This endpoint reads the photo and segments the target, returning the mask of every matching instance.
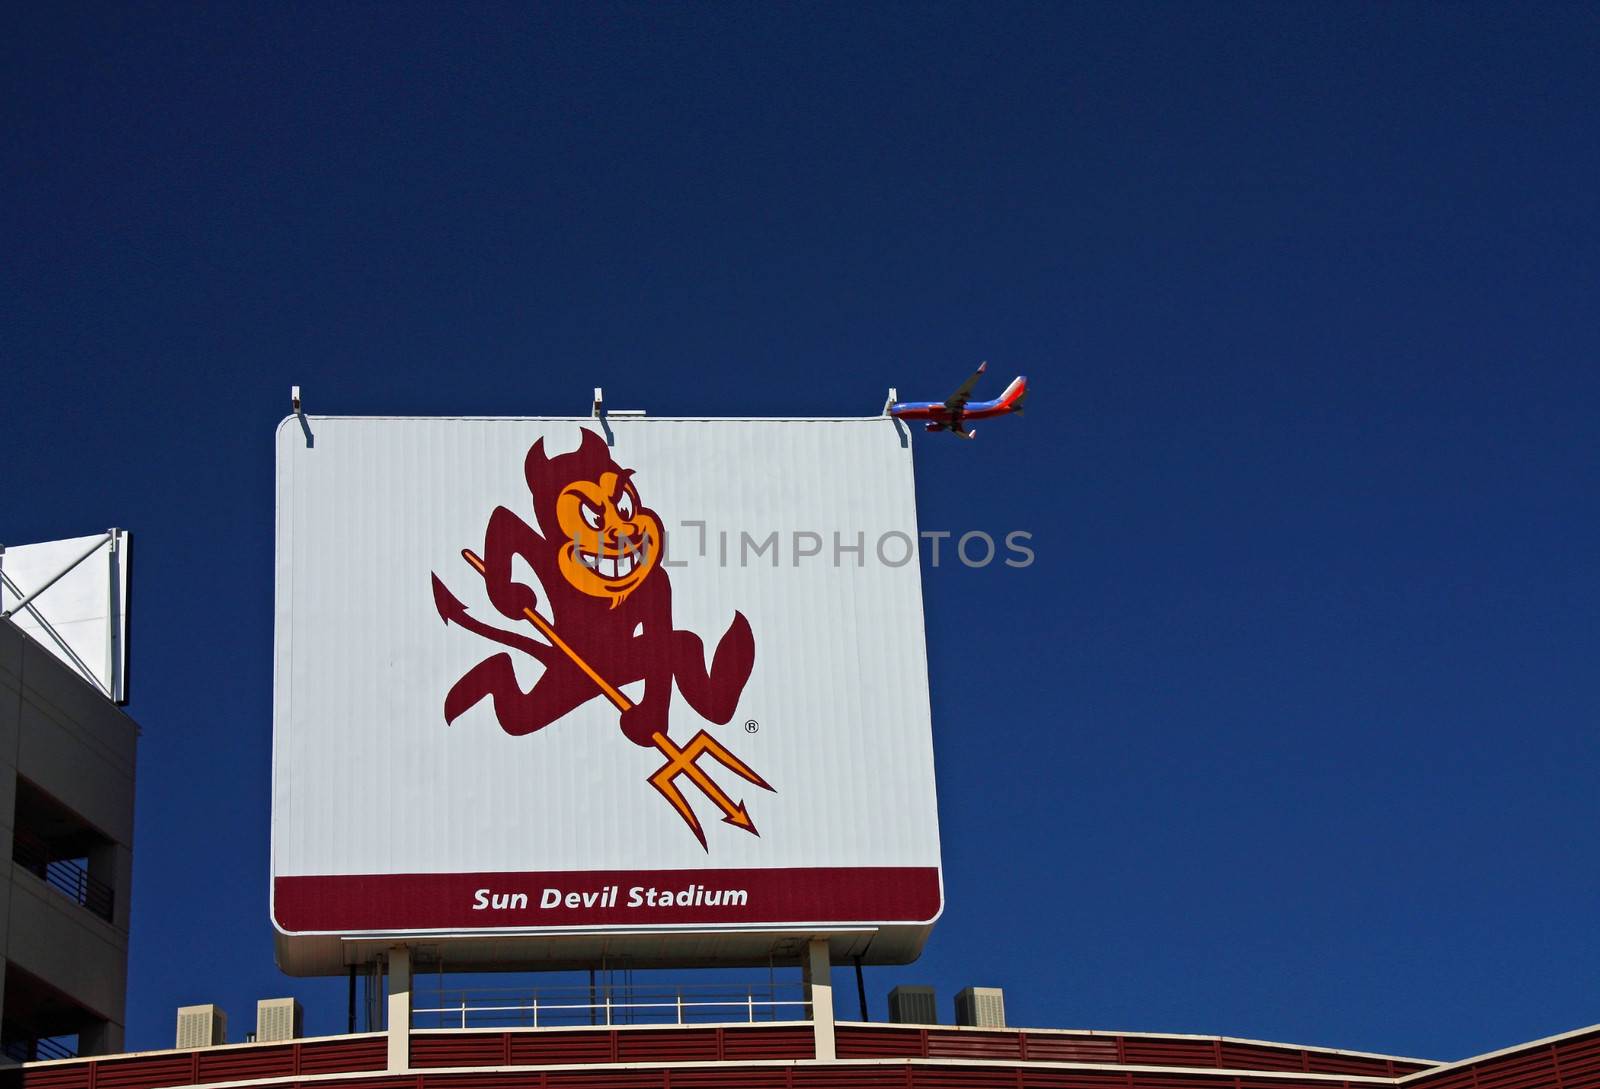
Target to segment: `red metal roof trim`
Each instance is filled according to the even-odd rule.
[[[369,1035],[26,1064],[5,1073],[12,1089],[156,1089],[221,1083],[270,1085],[275,1089],[1376,1089],[1600,1089],[1600,1025],[1447,1065],[1425,1066],[1414,1060],[1220,1038],[1027,1030],[987,1030],[848,1023],[837,1026],[838,1063],[813,1063],[811,1026],[801,1023],[750,1026],[622,1027],[565,1030],[419,1031],[412,1035],[413,1073],[385,1075],[386,1037]]]

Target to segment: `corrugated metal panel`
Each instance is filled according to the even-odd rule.
[[[786,1089],[789,1075],[787,1070],[779,1068],[763,1069],[722,1069],[718,1070],[696,1069],[685,1070],[676,1069],[669,1072],[671,1089]]]
[[[1218,1065],[1215,1041],[1180,1039],[1144,1038],[1136,1036],[1122,1036],[1122,1062],[1135,1065],[1165,1065],[1191,1067],[1214,1067]]]
[[[917,1085],[926,1089],[1017,1089],[1019,1079],[1015,1069],[995,1069],[943,1068],[934,1067],[916,1070],[914,1080]]]
[[[1476,1084],[1479,1089],[1526,1089],[1530,1086],[1555,1083],[1555,1068],[1552,1050],[1542,1049],[1536,1052],[1508,1057],[1485,1064],[1476,1069]]]
[[[939,1058],[1000,1059],[1021,1059],[1021,1036],[1014,1032],[939,1031],[931,1029],[926,1032],[928,1057]]]
[[[1557,1064],[1560,1085],[1565,1089],[1600,1089],[1600,1036],[1575,1042],[1567,1048],[1556,1048]]]
[[[1307,1069],[1308,1055],[1304,1050],[1262,1046],[1223,1040],[1219,1042],[1215,1063],[1223,1068],[1280,1071],[1303,1071]]]
[[[438,1034],[413,1034],[410,1043],[412,1065],[416,1067],[442,1067],[508,1065],[507,1033],[469,1033],[451,1032]]]
[[[616,1061],[617,1050],[614,1031],[542,1032],[512,1035],[511,1042],[512,1063],[516,1065],[553,1065],[583,1063],[607,1063]]]
[[[612,1086],[622,1084],[634,1089],[665,1089],[664,1072],[658,1069],[635,1069],[627,1071],[597,1071],[592,1073],[580,1071],[542,1071],[539,1076],[541,1085],[553,1089],[608,1089]]]
[[[340,1079],[336,1083],[340,1089],[416,1089],[418,1079],[414,1077],[389,1077],[383,1078],[365,1077],[363,1078]],[[309,1089],[323,1083],[309,1082],[296,1083],[296,1089]]]
[[[1374,1068],[1389,1060],[1215,1040],[1038,1033],[965,1032],[880,1025],[840,1025],[837,1037],[841,1057],[882,1056],[882,1064],[741,1068],[738,1060],[810,1057],[812,1044],[809,1025],[432,1033],[412,1037],[419,1064],[503,1064],[507,1055],[527,1071],[473,1074],[345,1077],[319,1083],[289,1082],[296,1089],[720,1089],[955,1089],[1143,1089],[1335,1089],[1350,1082],[1198,1072],[1057,1070],[1005,1064],[1024,1052],[1031,1061],[1104,1062],[1121,1052],[1126,1061],[1158,1066],[1224,1064],[1283,1068],[1291,1055],[1308,1065],[1336,1062]],[[21,1067],[20,1089],[163,1089],[192,1083],[293,1076],[297,1054],[299,1074],[380,1070],[386,1058],[386,1039],[365,1037]],[[1405,1081],[1406,1089],[1600,1089],[1600,1031],[1541,1044]],[[553,1071],[538,1065],[619,1062],[705,1062],[702,1067]],[[925,1051],[988,1060],[956,1066],[936,1065],[896,1058]]]
[[[616,1033],[616,1045],[618,1062],[674,1062],[717,1061],[718,1043],[716,1029],[677,1028],[660,1032],[635,1030]]]
[[[792,1072],[793,1084],[798,1087],[815,1087],[819,1089],[905,1089],[909,1080],[906,1068],[898,1066],[811,1066],[794,1068]]]
[[[723,1057],[728,1060],[763,1060],[809,1058],[815,1054],[814,1036],[810,1026],[794,1026],[745,1028],[727,1028],[723,1030]]]
[[[1350,1074],[1385,1077],[1427,1068],[1427,1064],[1398,1062],[1394,1060],[1379,1057],[1329,1053],[1307,1050],[1305,1054],[1306,1071],[1318,1073]]]
[[[1131,1072],[1128,1076],[1130,1085],[1145,1085],[1158,1086],[1162,1089],[1217,1089],[1221,1086],[1229,1086],[1239,1084],[1248,1084],[1248,1079],[1238,1079],[1228,1076],[1210,1076],[1199,1074],[1155,1074],[1143,1072]]]
[[[322,1082],[290,1082],[294,1089],[720,1089],[917,1089],[1236,1089],[1334,1089],[1341,1084],[1244,1076],[1207,1076],[1138,1071],[1074,1071],[990,1063],[953,1066],[889,1060],[875,1065],[829,1064],[754,1068],[732,1065],[666,1069],[646,1067],[585,1071],[531,1068],[526,1071],[341,1078]],[[72,1068],[54,1067],[23,1068],[22,1089],[86,1089],[88,1081],[82,1072],[93,1066],[110,1077],[96,1077],[95,1088],[140,1089],[188,1084],[185,1072],[194,1069],[194,1054],[75,1064]],[[594,1056],[597,1042],[608,1051],[613,1040],[628,1033],[562,1034],[567,1040],[557,1051],[572,1053],[575,1036],[591,1036],[585,1052]],[[1558,1089],[1552,1077],[1542,1081],[1535,1077],[1518,1083],[1528,1089]],[[760,1032],[769,1042],[795,1039],[792,1030]],[[477,1034],[480,1056],[489,1054],[482,1042],[495,1034]],[[1578,1065],[1591,1070],[1592,1054]]]
[[[677,1029],[673,1028],[557,1032],[433,1033],[413,1035],[413,1062],[416,1067],[521,1065],[528,1066],[624,1062],[712,1062],[810,1058],[814,1043],[809,1025]],[[96,1069],[95,1089],[156,1089],[187,1084],[381,1069],[385,1060],[385,1040],[368,1038],[75,1063],[27,1069],[26,1089],[89,1089],[91,1068]],[[968,1032],[840,1025],[835,1042],[840,1058],[957,1058],[1001,1060],[1025,1058],[1035,1062],[1115,1062],[1117,1037]],[[1489,1061],[1478,1071],[1465,1067],[1416,1084],[1423,1089],[1600,1089],[1600,1037]],[[1127,1061],[1159,1066],[1200,1065],[1208,1050],[1194,1041],[1123,1038],[1123,1053],[1140,1056]],[[1210,1047],[1231,1069],[1283,1069],[1301,1050],[1225,1044]],[[1165,1089],[1191,1089],[1231,1084],[1231,1080],[1139,1073],[1138,1084]],[[1127,1075],[1057,1072],[1048,1076],[1098,1085],[1128,1086]],[[1261,1083],[1276,1089],[1327,1089],[1327,1083],[1276,1080]],[[1354,1065],[1371,1066],[1385,1061],[1344,1055]],[[1303,1061],[1340,1057],[1312,1052]]]
[[[247,1048],[232,1048],[224,1050],[205,1050],[197,1053],[199,1081],[208,1082],[291,1076],[296,1074],[293,1045]]]
[[[1080,1071],[1070,1071],[1043,1069],[1026,1069],[1021,1075],[1023,1083],[1029,1089],[1129,1089],[1129,1075],[1122,1074]]]
[[[387,1062],[387,1039],[382,1037],[368,1037],[360,1039],[308,1041],[299,1045],[299,1072],[304,1075],[353,1072],[384,1069]]]
[[[905,1057],[1006,1058],[1045,1062],[1122,1063],[1139,1065],[1359,1074],[1365,1076],[1388,1076],[1390,1061],[1383,1058],[1319,1053],[1286,1045],[1280,1047],[1204,1039],[1027,1032],[985,1033],[931,1028],[843,1025],[837,1031],[837,1053],[843,1058]],[[1421,1064],[1408,1064],[1411,1069],[1427,1069]]]
[[[1025,1033],[1026,1057],[1032,1061],[1058,1062],[1113,1063],[1118,1062],[1118,1045],[1116,1037],[1102,1036],[1093,1037],[1060,1035],[1039,1033]]]
[[[194,1082],[195,1061],[192,1052],[178,1055],[144,1058],[118,1059],[97,1064],[95,1075],[96,1089],[154,1089],[160,1087],[190,1084]]]
[[[517,1072],[497,1072],[495,1073],[451,1075],[432,1075],[425,1080],[431,1089],[528,1089],[531,1080],[529,1073]]]
[[[864,1027],[856,1025],[836,1027],[836,1054],[841,1058],[864,1058],[897,1057],[909,1058],[926,1057],[926,1046],[922,1029],[882,1026]]]
[[[944,1089],[949,1086],[1006,1083],[1021,1089],[1185,1089],[1291,1089],[1333,1089],[1341,1083],[1284,1081],[1232,1076],[1179,1075],[1133,1071],[1126,1072],[1064,1071],[1027,1067],[937,1067],[912,1064],[911,1081],[916,1089],[931,1085]]]
[[[91,1063],[78,1063],[25,1069],[22,1080],[28,1089],[86,1089],[90,1082]]]
[[[1600,1084],[1600,1031],[1591,1031],[1543,1044],[1532,1045],[1463,1066],[1456,1066],[1438,1073],[1417,1075],[1406,1082],[1408,1089],[1562,1089],[1591,1089]]]
[[[102,1089],[156,1089],[160,1087],[286,1077],[302,1074],[337,1073],[381,1069],[386,1061],[386,1041],[380,1037],[355,1040],[331,1040],[312,1043],[212,1049],[134,1057],[84,1060],[78,1063],[25,1068],[24,1083],[37,1089]]]
[[[1454,1069],[1435,1076],[1426,1076],[1414,1082],[1407,1083],[1411,1089],[1447,1089],[1470,1089],[1475,1083],[1475,1071],[1471,1066]]]

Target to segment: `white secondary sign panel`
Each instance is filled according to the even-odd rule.
[[[892,420],[396,419],[312,418],[279,427],[273,814],[273,920],[283,935],[539,933],[925,925],[942,904],[911,449]]]
[[[126,531],[112,529],[103,534],[31,544],[0,546],[0,615],[8,615],[15,624],[114,702],[127,703],[130,537]]]

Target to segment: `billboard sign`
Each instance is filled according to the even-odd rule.
[[[911,454],[904,430],[892,420],[522,419],[311,418],[279,426],[272,856],[273,916],[286,969],[340,971],[330,938],[495,939],[499,963],[547,959],[549,941],[587,936],[611,951],[646,950],[650,961],[756,959],[787,936],[837,930],[863,934],[855,950],[871,962],[913,959],[942,904]]]

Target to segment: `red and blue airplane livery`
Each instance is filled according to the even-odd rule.
[[[999,398],[990,401],[969,403],[970,392],[988,367],[985,361],[956,392],[943,402],[895,402],[887,408],[888,415],[905,420],[924,420],[928,432],[949,431],[966,439],[974,438],[975,430],[966,427],[966,421],[1022,412],[1027,393],[1027,378],[1021,375],[1011,382]]]

